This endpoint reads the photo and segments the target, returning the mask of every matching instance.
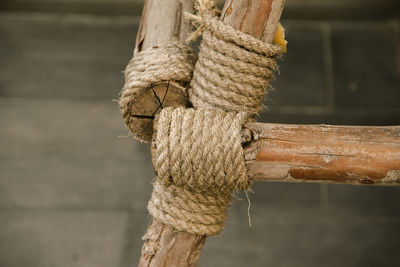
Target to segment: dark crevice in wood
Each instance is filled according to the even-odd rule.
[[[152,121],[155,117],[156,116],[146,115],[131,115],[131,117],[137,118],[152,119]]]
[[[162,102],[155,91],[154,90],[152,85],[151,87],[151,91],[152,89],[153,94],[157,101],[160,108],[161,107],[162,109]]]
[[[161,108],[163,108],[163,105],[169,90],[170,82],[168,81],[166,88],[166,89],[165,93],[161,102]]]

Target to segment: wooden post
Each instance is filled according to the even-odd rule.
[[[142,250],[142,256],[138,266],[197,266],[201,250],[206,240],[206,236],[202,236],[179,231],[156,220],[154,220],[143,237],[145,241]],[[236,29],[244,32],[264,41],[272,42],[275,30],[281,16],[284,0],[255,0],[251,1],[239,0],[227,0],[221,14],[221,20]]]
[[[173,0],[169,1],[161,0],[146,0],[144,7],[138,32],[134,51],[134,55],[148,48],[155,47],[169,41],[178,41],[184,43],[191,29],[191,23],[184,18],[184,12],[193,13],[193,0]],[[188,102],[188,98],[185,86],[187,85],[174,81],[168,81],[152,85],[152,87],[142,91],[140,95],[137,96],[135,104],[130,107],[130,114],[132,114],[129,122],[133,131],[148,141],[151,140],[153,126],[154,116],[160,112],[162,108],[166,106],[175,107],[187,106]]]
[[[379,127],[363,126],[298,125],[261,123],[247,123],[243,131],[243,137],[246,165],[249,177],[254,180],[261,181],[306,182],[323,182],[368,185],[372,184],[379,185],[400,185],[400,126]]]

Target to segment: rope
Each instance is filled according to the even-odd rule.
[[[223,192],[219,194],[205,193],[207,192],[197,193],[183,187],[173,185],[165,186],[156,181],[153,186],[153,190],[151,198],[148,204],[149,213],[155,218],[165,224],[170,225],[180,231],[185,231],[193,234],[206,235],[212,235],[221,232],[224,226],[227,208],[230,202],[230,193]]]
[[[246,120],[251,119],[261,111],[263,98],[269,81],[273,75],[273,71],[277,69],[276,60],[281,54],[281,48],[277,45],[267,44],[251,36],[236,30],[215,18],[218,13],[212,0],[198,0],[196,7],[199,15],[186,15],[198,25],[198,29],[191,35],[196,37],[202,34],[203,39],[200,46],[199,58],[195,66],[188,95],[195,109],[166,108],[158,115],[157,132],[153,141],[153,162],[157,176],[148,209],[154,218],[179,230],[201,235],[212,235],[222,231],[232,192],[239,189],[249,190],[250,182],[246,173],[243,151],[241,144],[241,129]]]
[[[205,111],[181,108],[164,108],[158,117],[157,134],[153,142],[154,152],[153,162],[156,170],[157,178],[148,208],[151,214],[156,218],[166,224],[173,225],[176,229],[198,234],[215,234],[220,232],[223,228],[227,207],[230,202],[231,193],[233,189],[248,189],[250,184],[247,176],[244,162],[243,149],[241,145],[241,128],[247,117],[246,113],[229,113],[219,110],[209,110]]]
[[[203,38],[201,43],[199,57],[194,70],[191,86],[188,92],[190,100],[195,108],[207,109],[214,108],[218,108],[227,111],[242,112],[246,112],[252,117],[257,115],[262,110],[262,101],[265,94],[268,83],[273,76],[273,71],[277,70],[276,58],[280,56],[282,50],[280,46],[273,44],[267,44],[245,33],[238,31],[216,19],[206,14],[201,17],[202,24]]]
[[[153,159],[158,181],[165,185],[173,184],[179,186],[186,186],[199,192],[212,192],[216,193],[226,189],[246,189],[249,184],[243,159],[243,149],[241,145],[241,129],[248,116],[244,113],[228,113],[218,110],[209,110],[205,111],[181,108],[164,108],[160,115],[157,130],[157,135],[153,145],[155,149]]]
[[[131,106],[135,104],[138,97],[141,93],[155,83],[172,80],[185,83],[190,81],[194,66],[195,56],[188,46],[178,42],[169,42],[157,47],[152,47],[138,53],[128,64],[125,70],[125,84],[122,91],[119,103],[122,115],[126,125],[138,140],[146,142],[150,141],[148,137],[142,135],[136,131],[131,122],[131,117],[136,114],[131,114]]]

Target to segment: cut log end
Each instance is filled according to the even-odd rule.
[[[135,97],[135,102],[131,105],[130,109],[129,128],[137,139],[147,142],[151,141],[153,131],[154,117],[165,107],[187,107],[189,102],[185,87],[179,83],[172,81],[167,82],[161,82],[143,90]]]

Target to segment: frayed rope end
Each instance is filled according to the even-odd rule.
[[[196,11],[197,15],[196,15],[186,12],[184,14],[185,19],[187,19],[192,22],[192,24],[196,27],[195,31],[191,32],[186,40],[187,44],[189,44],[194,41],[198,39],[202,34],[204,30],[204,21],[203,16],[207,16],[218,17],[221,13],[221,12],[217,7],[215,1],[211,0],[197,0],[195,3],[194,7]]]

